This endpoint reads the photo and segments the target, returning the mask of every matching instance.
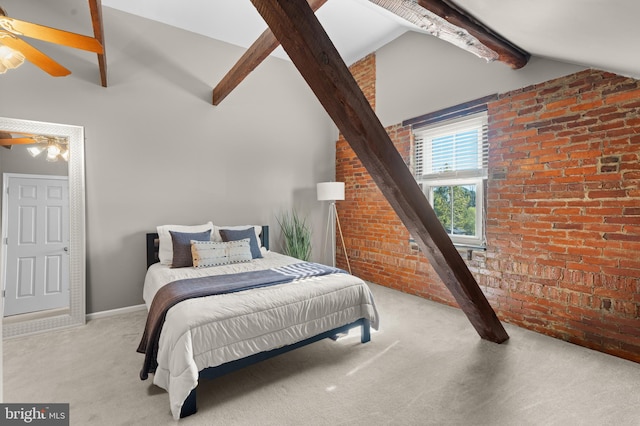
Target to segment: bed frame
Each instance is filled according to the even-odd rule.
[[[370,321],[363,318],[354,322],[322,333],[299,342],[268,351],[262,352],[243,358],[225,363],[215,367],[209,367],[204,369],[199,372],[199,380],[204,379],[213,379],[276,356],[321,340],[328,338],[336,340],[338,335],[348,332],[351,329],[361,327],[361,342],[365,343],[370,341]],[[147,261],[147,268],[153,264],[159,262],[158,254],[159,246],[159,238],[157,233],[146,233]],[[191,415],[197,413],[196,394],[196,388],[194,388],[185,400],[181,410],[180,417],[183,418]],[[260,237],[262,246],[269,249],[269,226],[264,225]]]

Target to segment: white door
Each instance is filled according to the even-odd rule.
[[[3,228],[5,288],[4,316],[45,310],[69,306],[69,218],[68,177],[11,174],[5,173],[4,178]]]

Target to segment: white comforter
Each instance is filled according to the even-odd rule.
[[[363,318],[370,320],[373,328],[377,329],[378,317],[371,292],[364,281],[349,274],[333,274],[274,286],[183,301],[169,310],[160,336],[157,368],[154,377],[154,384],[168,391],[173,418],[178,419],[184,400],[197,385],[199,371],[207,367],[217,366],[227,362],[294,343]],[[178,279],[210,275],[225,274],[283,266],[300,261],[274,252],[263,252],[264,258],[255,259],[251,262],[207,268],[172,268],[156,263],[149,268],[145,281],[143,296],[148,308],[159,288],[168,283]]]

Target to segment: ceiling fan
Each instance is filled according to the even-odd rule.
[[[8,147],[9,149],[12,145],[21,144],[31,144],[36,143],[32,135],[23,134],[18,137],[13,137],[11,133],[0,131],[0,146]]]
[[[34,145],[26,148],[33,158],[44,152],[47,153],[46,161],[54,162],[60,159],[68,162],[69,152],[68,139],[65,137],[35,134],[13,132],[13,134],[8,132],[0,131],[0,146],[10,149],[15,145]]]
[[[16,52],[9,52],[9,57],[17,52],[16,57],[7,59],[21,62],[25,59],[37,66],[49,74],[56,77],[69,75],[71,72],[51,58],[21,39],[20,37],[27,37],[101,54],[105,53],[102,44],[95,38],[74,33],[8,17],[4,9],[0,8],[0,48],[8,48]],[[0,73],[5,72],[1,69],[10,67],[5,67],[4,60],[0,57]]]

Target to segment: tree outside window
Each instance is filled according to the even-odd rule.
[[[475,185],[458,185],[456,186],[440,186],[432,188],[433,196],[433,200],[432,204],[435,212],[438,218],[449,235],[459,235],[476,236],[476,190]]]

